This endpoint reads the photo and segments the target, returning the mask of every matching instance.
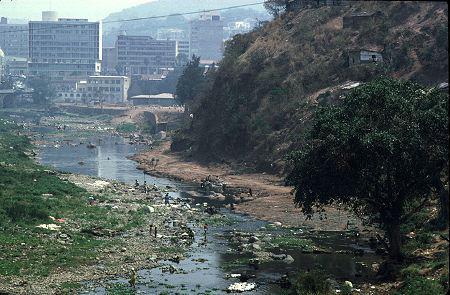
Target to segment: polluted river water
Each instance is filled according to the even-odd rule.
[[[290,255],[294,260],[290,263],[280,260],[276,260],[263,263],[257,267],[248,265],[235,265],[230,269],[230,263],[237,260],[249,260],[247,256],[234,250],[230,239],[235,231],[253,233],[271,227],[267,222],[257,220],[245,215],[237,214],[222,206],[219,213],[228,215],[234,223],[224,225],[210,226],[206,238],[201,229],[196,229],[195,239],[184,259],[179,262],[164,261],[164,267],[137,270],[136,294],[217,294],[226,293],[227,286],[240,281],[236,278],[228,278],[231,273],[244,274],[252,278],[248,281],[256,284],[256,288],[245,294],[276,294],[281,292],[281,287],[276,282],[283,274],[320,268],[337,280],[349,280],[355,283],[371,281],[375,274],[367,267],[381,259],[368,248],[360,245],[357,241],[340,232],[318,232],[310,233],[306,230],[277,228],[266,232],[270,235],[276,233],[282,235],[283,231],[313,240],[317,244],[332,249],[334,253],[304,253],[294,247],[275,250],[276,254]],[[38,159],[41,164],[51,166],[60,171],[86,175],[133,184],[137,180],[141,184],[145,181],[150,185],[154,184],[160,187],[171,187],[170,196],[174,199],[191,197],[187,192],[199,189],[192,185],[147,175],[137,169],[137,163],[127,158],[150,147],[129,143],[127,139],[116,135],[104,134],[90,137],[66,139],[62,136],[44,137],[46,144],[41,144]],[[106,285],[115,284],[128,284],[129,273],[111,280],[96,282],[85,282],[85,287],[79,294],[108,294]],[[204,197],[196,197],[191,203],[207,203],[220,206]],[[366,254],[359,256],[351,253],[362,249]],[[171,273],[165,271],[171,264],[177,271]],[[88,143],[96,146],[88,149]]]

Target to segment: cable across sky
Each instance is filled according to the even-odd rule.
[[[174,13],[166,15],[151,16],[145,17],[134,18],[118,20],[105,21],[101,23],[103,24],[119,23],[126,22],[139,21],[144,20],[164,18],[172,16],[177,16],[190,15],[208,12],[220,11],[253,6],[264,4],[267,1],[261,1],[247,4],[237,5],[226,7],[196,11],[188,12]],[[70,24],[64,25],[58,24],[58,28],[65,27],[71,27],[82,26],[86,24]],[[8,33],[19,32],[29,31],[29,29],[23,29],[18,30],[0,31],[0,34],[4,33]],[[43,30],[48,30],[48,28],[38,28],[34,29],[30,29],[34,31]]]

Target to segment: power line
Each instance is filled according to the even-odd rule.
[[[136,21],[152,19],[164,18],[172,16],[189,15],[197,14],[202,13],[208,12],[228,10],[238,8],[254,6],[263,4],[267,1],[262,1],[258,2],[254,2],[254,3],[238,5],[220,8],[214,9],[209,9],[205,10],[188,12],[180,13],[176,13],[165,15],[154,16],[135,18],[119,20],[115,20],[102,22],[102,24],[118,23]],[[6,31],[0,31],[0,34],[5,33],[12,33],[17,32],[32,31],[47,30],[50,28],[37,28],[33,29],[29,28],[29,29],[12,30]],[[70,27],[83,26],[87,24],[72,24],[64,25],[58,24],[57,28],[66,27]]]

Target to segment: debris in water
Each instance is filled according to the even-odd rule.
[[[251,283],[243,282],[241,283],[235,283],[230,285],[227,289],[228,292],[241,292],[250,291],[256,288],[256,284],[255,283]]]

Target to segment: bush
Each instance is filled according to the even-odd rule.
[[[322,295],[331,294],[331,288],[330,284],[327,279],[327,278],[322,272],[314,270],[310,272],[304,272],[300,273],[297,280],[294,285],[294,290],[295,294],[302,295]]]
[[[4,210],[7,216],[13,222],[18,223],[16,222],[33,223],[39,221],[47,221],[49,214],[48,209],[41,204],[30,200],[24,199],[18,199],[10,203],[5,204]]]
[[[116,131],[118,132],[125,133],[132,133],[137,131],[139,129],[132,123],[123,123],[116,127]]]
[[[444,294],[446,293],[443,286],[436,281],[429,279],[423,277],[418,275],[411,275],[406,278],[405,283],[401,289],[395,295],[433,295]]]

